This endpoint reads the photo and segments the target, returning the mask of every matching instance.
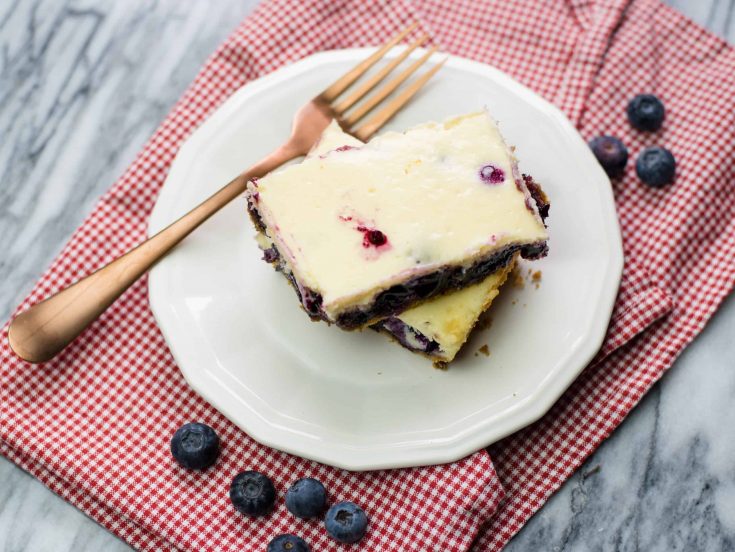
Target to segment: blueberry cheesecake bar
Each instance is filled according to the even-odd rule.
[[[249,184],[247,195],[250,214],[258,230],[265,258],[285,274],[294,286],[305,310],[313,319],[322,319],[349,330],[361,328],[400,313],[428,299],[475,284],[510,264],[517,254],[530,260],[546,255],[548,235],[542,219],[543,201],[538,187],[520,175],[511,149],[505,144],[494,122],[485,111],[453,118],[441,123],[426,123],[402,133],[388,132],[363,145],[345,144],[291,166],[285,167]]]

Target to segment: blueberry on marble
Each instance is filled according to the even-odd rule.
[[[638,130],[653,132],[658,130],[662,125],[665,115],[665,111],[663,103],[655,95],[649,94],[638,94],[629,103],[627,107],[627,116],[632,126]]]
[[[332,506],[327,512],[325,519],[325,523],[326,529],[329,535],[338,542],[347,543],[354,543],[360,540],[365,534],[367,528],[368,520],[364,511],[358,506],[352,502],[344,501]]]
[[[624,170],[628,159],[628,150],[620,139],[612,136],[597,136],[589,142],[589,146],[600,164],[610,177],[620,176]]]
[[[502,169],[491,164],[483,166],[480,170],[480,178],[485,182],[495,184],[504,182],[505,176],[504,172]]]
[[[310,552],[310,548],[306,542],[301,538],[297,536],[289,534],[282,534],[271,540],[267,547],[266,552]]]
[[[184,425],[176,431],[171,441],[171,452],[178,464],[185,468],[203,470],[211,466],[215,463],[219,453],[219,438],[213,429],[204,423],[192,422]]]
[[[663,147],[656,146],[644,149],[639,155],[636,162],[636,170],[637,174],[642,181],[649,186],[655,188],[659,188],[671,183],[674,179],[676,164],[673,154],[667,149]]]
[[[293,515],[303,519],[307,519],[316,517],[323,513],[326,508],[327,502],[327,493],[325,488],[322,483],[315,479],[311,478],[304,478],[296,481],[288,490],[285,497],[286,507]]]
[[[263,474],[256,471],[246,471],[239,474],[233,479],[230,489],[230,499],[234,506],[239,512],[252,517],[263,516],[271,511],[276,501],[276,490],[271,480]]]

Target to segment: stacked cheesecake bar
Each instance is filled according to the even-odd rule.
[[[549,206],[536,182],[519,174],[516,160],[487,112],[479,112],[436,123],[424,124],[402,133],[388,132],[364,144],[341,131],[335,122],[328,128],[317,147],[302,163],[285,167],[249,184],[248,205],[265,258],[291,281],[307,314],[349,330],[373,327],[391,335],[403,346],[444,363],[453,360],[482,313],[489,307],[518,256],[533,259],[546,255],[548,238],[544,222]]]

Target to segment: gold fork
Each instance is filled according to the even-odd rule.
[[[18,315],[11,323],[9,329],[9,343],[14,352],[24,360],[35,363],[48,361],[61,351],[112,304],[123,292],[182,240],[212,215],[244,192],[248,181],[266,174],[289,160],[307,154],[331,121],[336,118],[344,130],[365,142],[406,104],[417,91],[439,70],[445,60],[433,66],[389,100],[384,101],[436,51],[436,46],[430,49],[361,104],[355,105],[391,73],[409,54],[428,40],[428,35],[422,36],[343,99],[336,100],[392,48],[417,28],[416,22],[394,37],[298,110],[293,121],[292,133],[285,143],[231,181],[217,192],[169,226],[112,262]],[[381,103],[385,104],[359,127],[354,126]]]

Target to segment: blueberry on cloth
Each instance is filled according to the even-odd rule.
[[[628,151],[622,141],[615,137],[611,136],[601,136],[593,138],[589,143],[589,146],[597,159],[609,177],[615,177],[621,175],[627,163],[628,157]]]
[[[236,509],[243,514],[253,517],[265,515],[271,511],[276,501],[276,490],[271,480],[263,474],[256,471],[246,471],[239,474],[233,479],[230,489],[230,499]]]
[[[192,422],[184,425],[176,431],[171,441],[171,452],[178,464],[185,468],[203,470],[211,466],[215,463],[219,453],[219,438],[213,429],[204,423]]]
[[[665,112],[663,103],[655,96],[651,94],[641,94],[634,97],[629,103],[627,107],[627,116],[632,126],[638,130],[651,132],[656,131],[660,128],[664,120]]]
[[[336,540],[343,543],[354,543],[360,540],[365,534],[367,528],[368,520],[364,511],[358,506],[352,502],[344,501],[333,505],[327,512],[325,519],[326,530],[331,537]]]
[[[289,534],[282,534],[271,540],[267,547],[267,552],[310,552],[310,548],[306,542],[301,538],[297,536]]]
[[[665,148],[656,146],[644,149],[639,155],[636,162],[636,170],[637,174],[642,181],[649,186],[655,188],[660,188],[672,182],[674,178],[676,163],[673,154]]]
[[[326,508],[327,502],[327,493],[325,488],[322,483],[315,479],[311,478],[304,478],[296,481],[288,490],[285,497],[286,507],[293,515],[303,519],[307,519],[316,517],[323,513]]]

